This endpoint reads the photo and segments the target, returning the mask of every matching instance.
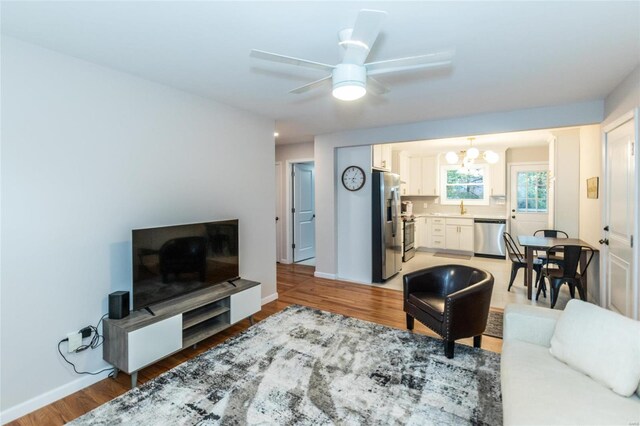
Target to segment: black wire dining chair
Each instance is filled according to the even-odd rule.
[[[511,275],[508,287],[508,291],[510,291],[516,276],[519,269],[527,266],[526,258],[519,249],[512,237],[508,232],[504,232],[503,237],[507,251],[508,256],[512,263],[511,266]],[[533,263],[533,268],[536,273],[535,284],[539,282],[543,265],[541,259],[534,258]],[[544,295],[546,296],[546,289]]]
[[[549,280],[551,309],[555,307],[558,298],[560,287],[563,283],[568,283],[571,298],[575,298],[575,289],[577,288],[581,300],[586,301],[586,295],[584,287],[582,285],[582,277],[585,275],[594,255],[594,249],[588,246],[578,245],[556,245],[548,249],[546,253],[555,252],[563,252],[563,264],[561,268],[549,268],[549,262],[542,272],[541,280],[535,297],[537,301],[541,291],[545,292],[546,286],[545,280]],[[580,264],[580,259],[583,254],[587,256],[585,266],[578,271]]]
[[[543,267],[549,263],[555,264],[562,267],[562,263],[563,257],[556,252],[543,253],[536,253],[537,257],[542,260]],[[533,235],[537,237],[554,238],[568,238],[568,234],[564,231],[551,229],[542,229],[535,231]]]

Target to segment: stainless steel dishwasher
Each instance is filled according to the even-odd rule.
[[[505,258],[505,245],[503,237],[506,226],[506,220],[502,219],[474,218],[474,248],[475,256],[498,258]]]

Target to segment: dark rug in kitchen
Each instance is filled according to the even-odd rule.
[[[246,331],[107,403],[70,423],[74,425],[258,425],[276,424],[293,425],[502,425],[502,409],[500,385],[500,354],[457,344],[454,359],[446,359],[441,340],[344,316],[299,306],[291,306],[251,327]]]
[[[486,328],[483,334],[488,336],[503,339],[503,312],[497,311],[489,311],[489,315]]]
[[[440,257],[458,259],[466,260],[470,260],[472,256],[455,254],[447,253],[443,253],[437,252],[432,256],[435,257]]]

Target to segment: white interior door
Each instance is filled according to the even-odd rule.
[[[632,244],[634,209],[635,174],[634,165],[634,136],[635,132],[633,118],[625,123],[606,133],[605,184],[605,241],[609,243],[602,246],[602,253],[606,270],[604,287],[606,307],[633,318],[637,300],[634,296],[633,273],[633,251]]]
[[[276,262],[279,262],[282,257],[282,221],[283,223],[282,216],[282,162],[275,162],[275,177],[276,199],[275,211],[276,231]]]
[[[538,229],[548,229],[549,209],[548,164],[527,164],[525,165],[510,165],[510,234],[517,243],[519,235],[533,235]]]
[[[293,261],[297,262],[315,257],[315,228],[314,163],[296,163],[293,167],[293,241]]]

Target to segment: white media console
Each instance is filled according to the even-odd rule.
[[[231,284],[225,283],[190,293],[150,306],[154,315],[145,310],[134,311],[128,317],[118,320],[104,319],[104,331],[103,358],[116,368],[116,372],[121,371],[131,375],[131,383],[134,388],[137,383],[137,372],[141,369],[185,348],[193,345],[227,328],[243,319],[249,318],[253,325],[252,315],[261,310],[261,285],[257,282],[240,279]]]

